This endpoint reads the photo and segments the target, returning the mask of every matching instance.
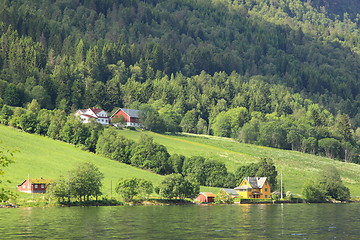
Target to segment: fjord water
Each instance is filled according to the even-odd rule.
[[[0,209],[0,239],[235,239],[360,239],[360,229],[358,225],[360,221],[360,204],[269,204],[267,205],[177,206],[128,206],[105,207],[35,208]]]

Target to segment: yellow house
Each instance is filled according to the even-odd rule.
[[[268,182],[266,177],[247,177],[241,182],[240,186],[235,188],[235,189],[239,194],[241,198],[271,198],[271,188],[269,182]]]

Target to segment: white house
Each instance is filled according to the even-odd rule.
[[[107,125],[110,124],[110,119],[107,114],[107,112],[102,109],[96,108],[89,108],[87,109],[80,109],[74,114],[77,116],[79,116],[82,123],[88,123],[93,119],[97,122],[101,124]]]

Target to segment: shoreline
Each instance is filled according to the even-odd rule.
[[[148,200],[136,202],[125,202],[127,203],[117,201],[105,202],[98,201],[84,202],[78,202],[62,203],[50,204],[46,203],[40,204],[18,204],[9,203],[4,205],[0,205],[0,209],[3,208],[17,208],[40,207],[44,208],[47,207],[89,207],[112,206],[165,206],[180,205],[187,206],[191,205],[204,206],[231,205],[259,205],[263,204],[267,205],[272,204],[322,204],[341,204],[360,203],[360,201],[343,201],[345,202],[337,201],[330,201],[322,203],[310,203],[303,201],[292,201],[286,200],[282,201],[280,200],[257,202],[245,202],[247,201],[240,202],[236,202],[228,204],[220,203],[198,203],[191,201],[187,200],[183,200],[175,199],[177,200],[161,199],[157,199],[155,200]]]

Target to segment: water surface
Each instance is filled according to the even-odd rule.
[[[105,207],[35,208],[0,209],[0,239],[236,239],[360,239],[360,229],[358,225],[360,221],[360,204],[271,204],[267,205],[231,205],[199,206],[128,206]]]

